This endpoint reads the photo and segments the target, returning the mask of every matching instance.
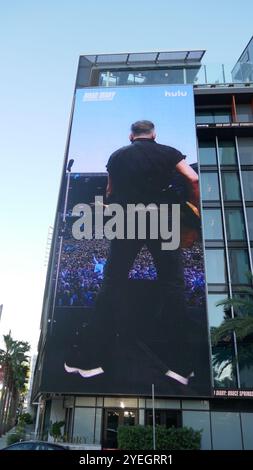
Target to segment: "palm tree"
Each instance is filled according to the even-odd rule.
[[[3,380],[0,407],[0,435],[13,425],[15,421],[16,413],[18,407],[20,394],[23,388],[26,379],[28,362],[28,356],[25,354],[31,349],[27,342],[13,340],[10,332],[8,335],[4,335],[5,349],[0,349],[0,363],[3,369]]]
[[[236,296],[231,299],[225,299],[221,301],[216,304],[218,306],[224,306],[225,316],[223,321],[220,326],[212,329],[212,344],[215,345],[220,341],[224,340],[234,332],[235,332],[238,341],[241,341],[247,338],[253,334],[253,287],[249,287],[245,286],[240,289],[240,293],[243,297]],[[232,306],[237,315],[232,319],[230,316]],[[253,276],[251,275],[252,280],[253,280]]]
[[[224,319],[220,326],[215,328],[211,328],[211,333],[212,345],[214,349],[213,360],[214,369],[217,373],[217,377],[221,376],[224,370],[228,365],[235,369],[235,360],[233,359],[233,353],[231,347],[231,340],[235,334],[239,351],[240,367],[241,370],[251,367],[253,363],[253,287],[247,286],[242,286],[239,291],[239,295],[235,295],[232,299],[225,299],[215,304],[218,306],[224,306]],[[234,308],[235,316],[231,318],[231,308]],[[249,274],[248,276],[252,283],[253,279],[253,275]]]

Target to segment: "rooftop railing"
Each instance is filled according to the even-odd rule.
[[[253,63],[238,63],[234,66],[229,64],[188,65],[170,65],[169,67],[155,68],[146,68],[143,66],[142,70],[134,69],[131,70],[127,69],[123,70],[111,69],[101,71],[99,75],[99,86],[115,86],[138,85],[173,84],[192,84],[198,86],[241,85],[241,84],[253,86]]]

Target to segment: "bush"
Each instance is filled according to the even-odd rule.
[[[196,431],[191,428],[184,427],[180,428],[176,428],[172,427],[168,429],[162,426],[156,426],[156,450],[199,450],[201,445],[201,431]],[[118,445],[121,450],[153,450],[153,426],[138,426],[122,426],[118,428]]]
[[[22,413],[24,414],[20,415],[19,419],[19,423],[30,424],[34,423],[33,422],[33,421],[32,417],[30,413]]]
[[[19,432],[15,432],[15,433],[8,434],[7,437],[7,445],[9,445],[13,444],[17,442],[19,442],[24,439],[24,434]]]
[[[55,421],[55,422],[51,424],[50,431],[49,431],[51,436],[54,438],[54,442],[55,441],[59,440],[62,436],[61,431],[61,427],[63,427],[65,423],[64,421]]]

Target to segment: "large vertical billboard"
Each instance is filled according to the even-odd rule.
[[[67,217],[60,254],[52,333],[48,340],[43,387],[45,391],[68,393],[131,394],[150,395],[152,383],[158,396],[210,396],[210,367],[205,292],[204,261],[199,206],[198,173],[193,94],[193,87],[186,85],[170,86],[99,88],[77,89],[69,149],[69,159],[74,159],[68,193]]]

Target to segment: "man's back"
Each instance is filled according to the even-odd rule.
[[[169,186],[175,171],[175,166],[185,157],[177,150],[168,146],[156,143],[153,139],[141,138],[137,138],[128,146],[120,148],[111,155],[107,165],[107,169],[112,179],[112,191],[113,201],[123,204],[128,203],[160,203],[164,201],[163,192]]]

